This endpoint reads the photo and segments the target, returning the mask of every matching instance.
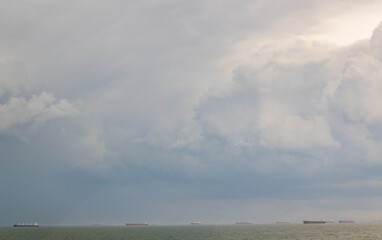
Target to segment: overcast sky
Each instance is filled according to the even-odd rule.
[[[192,221],[215,224],[249,220],[255,223],[273,223],[277,221],[300,222],[304,219],[354,219],[359,222],[382,220],[382,48],[381,1],[335,0],[277,0],[201,1],[149,0],[145,1],[101,0],[52,1],[44,0],[3,0],[0,4],[0,224],[5,226],[20,222],[38,222],[42,225],[86,225],[94,223],[121,224],[146,221],[155,224],[188,224]]]

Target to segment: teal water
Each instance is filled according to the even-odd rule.
[[[41,240],[97,240],[101,239],[116,240],[135,240],[148,239],[171,240],[234,240],[245,240],[254,239],[258,240],[279,239],[308,240],[329,239],[382,239],[382,225],[358,224],[338,224],[316,225],[289,224],[287,225],[233,225],[211,226],[159,226],[137,227],[51,227],[29,228],[20,228],[6,227],[0,228],[0,240],[6,239],[13,240]]]

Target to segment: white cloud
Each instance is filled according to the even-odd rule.
[[[57,101],[54,96],[54,95],[50,93],[43,92],[39,95],[34,95],[28,100],[22,97],[11,97],[7,103],[0,105],[0,131],[3,132],[8,130],[14,127],[25,124],[31,124],[35,127],[39,126],[43,124],[47,121],[53,119],[68,116],[73,116],[79,114],[78,110],[64,99]]]
[[[341,145],[335,140],[334,140],[331,134],[330,127],[322,116],[315,116],[310,119],[304,119],[299,116],[291,116],[280,114],[273,114],[261,113],[261,118],[259,121],[259,126],[261,130],[262,138],[262,143],[267,147],[284,147],[293,149],[315,147],[338,147]]]
[[[382,112],[380,107],[382,87],[382,66],[379,58],[381,25],[374,32],[370,41],[361,41],[345,47],[338,47],[325,43],[305,41],[298,38],[293,42],[292,38],[288,44],[275,42],[251,50],[253,58],[243,55],[245,60],[236,68],[233,78],[234,82],[229,90],[219,96],[211,96],[200,104],[198,110],[200,123],[204,126],[204,132],[221,137],[234,146],[257,147],[262,146],[266,149],[276,149],[299,152],[305,156],[311,156],[312,162],[318,156],[330,161],[341,162],[344,158],[356,164],[379,164],[381,140],[369,129],[382,122]],[[320,148],[327,148],[323,154],[317,152]],[[276,168],[280,161],[273,159]],[[254,154],[258,159],[266,156]],[[296,158],[295,163],[301,164]]]
[[[380,78],[382,77],[381,62],[364,50],[353,49],[349,49],[350,54],[344,58],[338,60],[334,60],[336,68],[332,75],[327,87],[327,95],[329,102],[327,104],[332,107],[343,113],[349,120],[357,122],[373,123],[382,121],[382,111],[379,106],[381,100],[380,92],[382,89],[382,85]]]

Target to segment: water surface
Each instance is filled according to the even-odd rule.
[[[158,226],[136,227],[51,227],[29,228],[20,228],[6,227],[0,228],[0,240],[6,239],[13,240],[35,240],[39,239],[46,240],[83,240],[87,239],[91,240],[106,239],[112,240],[116,239],[121,240],[136,240],[147,239],[170,240],[195,240],[199,239],[204,240],[245,240],[254,239],[258,240],[279,239],[309,240],[328,239],[382,239],[382,225],[376,224],[332,224],[320,225],[284,224],[278,225],[231,225],[209,226]]]

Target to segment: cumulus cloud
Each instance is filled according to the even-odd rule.
[[[230,91],[220,97],[212,97],[202,103],[198,109],[200,122],[205,126],[205,131],[225,138],[235,145],[250,146],[262,146],[268,149],[280,149],[307,152],[303,149],[332,148],[327,152],[343,152],[350,151],[355,147],[366,154],[357,160],[361,162],[367,159],[374,162],[378,154],[374,149],[380,144],[379,140],[369,138],[371,134],[367,127],[381,122],[380,106],[381,98],[379,93],[381,89],[380,79],[382,75],[380,61],[377,55],[379,49],[378,44],[381,25],[374,32],[370,41],[362,41],[347,47],[336,47],[332,45],[304,42],[303,44],[275,45],[259,49],[254,58],[235,70],[234,84]],[[317,154],[314,150],[309,154]],[[297,44],[302,40],[295,40]]]
[[[43,124],[49,120],[66,116],[71,116],[75,115],[79,113],[77,109],[70,104],[64,99],[57,101],[54,96],[54,95],[50,93],[43,92],[39,95],[34,95],[28,100],[22,97],[11,97],[7,103],[0,105],[0,131],[4,132],[16,126],[30,123],[35,127],[39,126]]]
[[[330,127],[321,109],[320,102],[322,91],[325,86],[321,71],[323,60],[319,61],[310,59],[297,63],[286,63],[282,60],[294,55],[292,51],[285,51],[280,60],[276,51],[276,58],[261,59],[264,63],[260,65],[249,65],[237,69],[234,76],[235,86],[228,97],[224,96],[218,99],[212,99],[204,103],[207,107],[201,104],[200,111],[202,121],[206,123],[209,129],[217,134],[225,136],[229,139],[242,138],[233,141],[237,142],[248,142],[244,138],[251,139],[252,145],[263,145],[269,147],[293,148],[326,147],[338,147],[339,143],[332,138]],[[304,51],[306,56],[311,49],[302,48],[297,51]]]

